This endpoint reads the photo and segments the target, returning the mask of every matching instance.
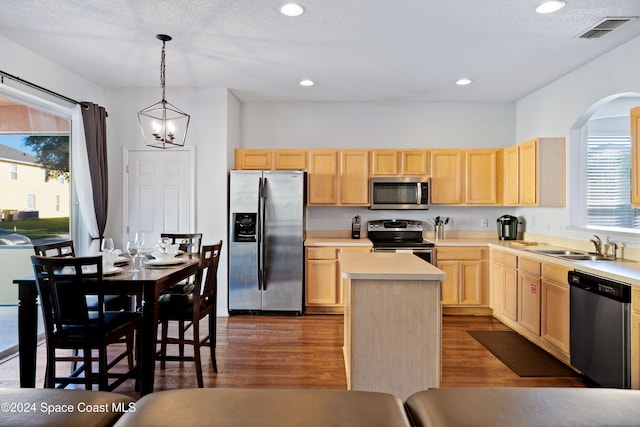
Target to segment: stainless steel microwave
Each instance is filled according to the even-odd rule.
[[[370,209],[408,209],[425,210],[430,208],[430,179],[423,177],[372,177],[370,180]]]

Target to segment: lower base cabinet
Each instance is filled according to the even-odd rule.
[[[488,281],[488,272],[487,268],[488,254],[487,248],[481,247],[438,247],[436,251],[436,266],[446,273],[446,278],[441,282],[442,296],[441,302],[443,306],[459,305],[464,306],[475,306],[488,305],[488,289],[486,285]]]
[[[306,254],[305,285],[305,312],[311,314],[318,313],[331,313],[342,314],[344,310],[344,302],[341,274],[338,261],[338,257],[339,253],[347,251],[356,252],[370,252],[370,247],[342,247],[325,246],[321,247],[306,247]]]

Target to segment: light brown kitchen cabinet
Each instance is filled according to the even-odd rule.
[[[504,191],[504,204],[508,206],[515,206],[520,203],[519,190],[519,152],[520,148],[517,144],[504,149],[503,152],[504,165],[503,169]]]
[[[464,192],[465,176],[464,178],[465,164],[465,151],[456,149],[431,150],[431,203],[436,204],[462,204],[465,197]]]
[[[570,354],[570,338],[569,334],[570,322],[570,289],[567,280],[569,269],[560,265],[546,262],[542,264],[542,284],[541,307],[541,337],[560,351],[568,358]]]
[[[400,152],[400,174],[406,176],[426,176],[430,174],[430,159],[428,150],[404,150]]]
[[[339,268],[338,255],[342,252],[369,252],[371,248],[362,246],[342,247],[327,246],[325,247],[306,247],[306,254],[305,285],[305,300],[306,312],[310,314],[317,313],[335,313],[339,314],[343,313],[344,300],[341,273]]]
[[[491,290],[490,305],[494,312],[494,315],[499,318],[505,317],[513,321],[517,321],[518,292],[517,269],[517,256],[511,253],[492,248],[490,253],[491,263]]]
[[[377,149],[370,152],[370,176],[428,176],[430,171],[430,166],[429,151],[420,149],[412,150]]]
[[[480,247],[437,247],[436,252],[436,266],[446,273],[446,277],[441,283],[442,305],[488,305],[488,291],[485,284],[489,282],[487,268],[488,252],[486,248]]]
[[[370,153],[370,166],[371,176],[393,176],[399,174],[399,170],[398,151],[390,149],[382,149],[378,150],[372,150]]]
[[[236,149],[234,152],[234,167],[238,170],[273,170],[273,150],[267,149]]]
[[[502,202],[502,188],[501,184],[502,166],[502,151],[494,149],[470,149],[465,151],[465,166],[466,192],[465,203],[476,205],[495,205]]]
[[[307,205],[335,205],[338,201],[337,189],[338,173],[338,154],[337,150],[309,150],[308,155],[307,196]]]
[[[307,154],[305,150],[278,149],[274,151],[274,170],[306,170]]]
[[[503,149],[504,163],[503,169],[504,177],[503,187],[504,191],[504,204],[516,206],[541,206],[554,207],[565,206],[565,196],[566,180],[565,165],[565,138],[537,138]]]
[[[630,114],[631,151],[631,206],[636,207],[640,207],[640,147],[639,148],[640,140],[640,106],[631,109]]]
[[[341,205],[369,205],[369,153],[365,150],[342,150],[340,153],[340,178],[339,197]]]
[[[541,290],[540,263],[539,261],[523,257],[518,257],[518,324],[529,331],[538,336],[540,335],[541,315]]]

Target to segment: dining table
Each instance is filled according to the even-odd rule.
[[[142,324],[139,334],[139,351],[138,360],[140,372],[139,389],[141,396],[153,392],[159,309],[158,298],[164,290],[196,274],[199,267],[198,254],[184,254],[176,259],[178,263],[171,265],[145,265],[134,272],[128,264],[124,266],[114,274],[103,276],[103,283],[109,295],[131,295],[137,297],[142,315]],[[14,279],[13,283],[18,285],[19,304],[18,309],[20,388],[34,388],[36,380],[36,352],[38,341],[38,304],[37,299],[38,295],[35,276]]]

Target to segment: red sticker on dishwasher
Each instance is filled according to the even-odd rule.
[[[534,284],[530,284],[530,292],[535,294],[537,291],[537,286]]]

